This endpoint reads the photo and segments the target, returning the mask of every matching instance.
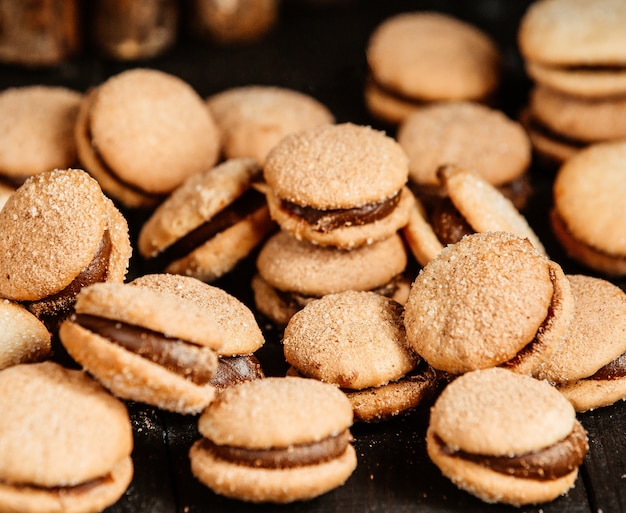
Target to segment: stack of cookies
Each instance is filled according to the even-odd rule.
[[[626,135],[626,76],[623,65],[626,58],[626,36],[623,27],[626,20],[626,4],[618,0],[602,0],[591,2],[583,0],[541,0],[531,5],[521,21],[518,36],[519,48],[526,65],[527,72],[535,84],[523,116],[537,153],[556,163],[561,163],[584,147],[597,142],[624,139]]]

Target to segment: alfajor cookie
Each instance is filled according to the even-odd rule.
[[[68,88],[56,86],[32,85],[34,86],[13,87],[0,92],[0,153],[0,181],[14,189],[20,186],[29,177],[35,174],[58,168],[67,168],[76,166],[77,158],[73,132],[82,94]]]
[[[570,258],[588,268],[608,276],[617,277],[626,275],[626,205],[623,199],[626,192],[626,142],[621,142],[595,144],[580,152],[563,164],[558,171],[553,186],[553,204],[550,215],[551,225],[555,236]]]
[[[96,513],[115,503],[126,491],[133,476],[133,463],[130,456],[133,446],[132,428],[128,413],[123,403],[112,396],[95,381],[82,371],[66,369],[53,362],[16,365],[0,372],[0,433],[0,510],[27,513],[50,513],[57,512]]]
[[[262,178],[262,170],[251,158],[229,159],[210,169],[190,176],[171,193],[155,210],[141,228],[138,239],[138,249],[149,267],[157,271],[190,276],[209,282],[213,281],[230,271],[256,247],[276,227],[270,217],[264,195],[253,187],[254,183]]]
[[[21,363],[37,362],[48,358],[52,355],[51,334],[43,323],[20,304],[7,300],[0,300],[0,370]]]
[[[412,253],[420,264],[424,266],[441,252],[445,246],[459,242],[466,234],[494,231],[508,232],[527,239],[541,252],[545,254],[545,248],[526,219],[508,198],[498,189],[476,173],[454,165],[448,165],[439,169],[438,176],[442,185],[445,197],[434,203],[423,202],[416,198],[408,224],[401,230]]]
[[[148,274],[134,279],[130,284],[144,287],[177,295],[186,300],[192,301],[205,310],[206,315],[214,319],[224,333],[223,344],[217,349],[218,357],[218,365],[210,380],[211,384],[220,390],[240,382],[265,377],[260,361],[254,354],[264,345],[265,340],[252,311],[247,306],[234,296],[222,289],[205,283],[192,277],[169,274]]]
[[[498,48],[490,36],[477,27],[446,14],[434,12],[406,12],[387,18],[374,29],[369,38],[366,49],[369,76],[365,88],[365,104],[373,116],[387,123],[396,124],[401,122],[416,108],[428,102],[451,100],[465,100],[484,101],[496,91],[500,82],[501,57]]]
[[[574,298],[574,316],[563,340],[555,349],[549,358],[543,362],[535,374],[537,378],[549,380],[572,403],[577,412],[584,411],[608,405],[626,397],[626,294],[618,287],[610,282],[600,278],[583,275],[567,275]]]
[[[153,207],[189,176],[211,168],[218,160],[220,149],[219,135],[216,125],[203,100],[189,84],[175,76],[154,69],[134,68],[113,76],[87,92],[81,104],[75,128],[75,137],[79,160],[82,166],[98,180],[106,194],[127,207]]]
[[[332,385],[313,380],[294,377],[273,377],[239,384],[224,391],[201,415],[197,426],[203,438],[197,441],[190,450],[191,468],[194,475],[217,494],[248,502],[286,503],[311,499],[343,485],[356,468],[357,460],[350,431],[353,421],[352,409],[344,394]]]
[[[74,314],[61,325],[59,332],[60,339],[70,356],[118,397],[150,404],[163,409],[185,414],[200,413],[215,397],[215,388],[210,382],[217,366],[217,350],[223,342],[223,328],[196,303],[177,294],[126,284],[102,283],[83,288],[78,296]]]
[[[544,256],[527,240],[506,232],[486,232],[467,235],[457,243],[446,247],[424,267],[413,283],[405,308],[404,320],[409,345],[434,368],[453,374],[460,374],[473,370],[497,366],[502,366],[519,373],[531,374],[563,338],[573,314],[573,297],[567,280],[560,265]]]
[[[289,373],[334,384],[342,389],[352,404],[356,420],[369,422],[385,420],[416,407],[436,392],[441,382],[440,376],[413,351],[407,342],[403,319],[403,306],[391,299],[369,291],[347,291],[327,295],[310,303],[292,317],[285,328],[282,342],[285,359],[291,367]]]
[[[253,276],[251,284],[257,310],[281,327],[285,326],[291,317],[310,302],[325,295],[350,290],[373,291],[392,298],[402,304],[406,301],[411,279],[405,272],[407,268],[408,255],[400,235],[396,234],[377,242],[350,250],[315,245],[297,239],[284,231],[279,231],[266,241],[259,252],[256,262],[257,273]]]
[[[408,175],[408,159],[398,143],[383,132],[367,126],[343,123],[296,132],[285,137],[270,151],[264,166],[267,200],[271,216],[281,227],[297,238],[321,245],[349,249],[389,237],[406,224],[413,197],[406,186]]]
[[[81,288],[95,282],[122,282],[125,278],[132,250],[126,220],[110,200],[103,193],[98,183],[84,171],[76,168],[44,172],[29,178],[9,199],[0,213],[0,244],[3,250],[0,254],[0,296],[23,304],[46,324],[51,331],[56,331],[57,324],[70,313],[77,294]]]
[[[464,101],[434,103],[415,110],[398,126],[397,139],[409,158],[409,183],[418,197],[427,202],[446,195],[437,172],[442,166],[453,165],[471,170],[498,189],[520,210],[526,205],[532,192],[528,171],[531,160],[531,143],[522,125],[499,110],[474,102]]]
[[[206,98],[206,103],[220,131],[222,154],[226,159],[237,158],[252,158],[262,166],[268,153],[283,137],[291,133],[328,124],[334,123],[335,119],[331,111],[323,104],[311,96],[296,90],[275,86],[251,85],[223,90]]]
[[[575,415],[575,411],[565,398],[546,382],[498,368],[473,371],[457,378],[443,390],[431,410],[426,438],[428,455],[446,477],[460,488],[489,503],[503,503],[517,506],[549,502],[564,494],[575,485],[578,472],[588,450],[587,434]]]

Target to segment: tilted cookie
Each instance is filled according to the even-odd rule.
[[[408,176],[408,159],[399,144],[383,132],[365,126],[343,123],[298,132],[287,136],[270,151],[264,166],[264,175],[267,185],[266,195],[271,216],[281,227],[297,238],[321,245],[349,249],[389,237],[407,223],[412,197],[406,187]]]
[[[473,370],[501,365],[520,373],[531,374],[562,339],[573,315],[573,297],[567,280],[560,265],[544,256],[527,240],[506,232],[485,232],[467,235],[456,244],[448,246],[424,267],[413,283],[405,309],[404,319],[408,341],[412,348],[434,368],[453,374],[460,374]]]
[[[203,437],[194,444],[190,450],[191,468],[194,475],[216,493],[232,498],[252,502],[288,503],[295,501],[311,499],[343,485],[353,472],[357,464],[356,452],[351,444],[352,438],[349,430],[353,422],[352,409],[344,394],[334,386],[314,380],[294,377],[272,377],[238,384],[225,390],[201,415],[198,422],[198,428]]]
[[[192,87],[181,79],[158,70],[135,68],[116,74],[87,92],[81,104],[75,130],[75,136],[79,160],[82,166],[98,180],[106,194],[129,208],[153,207],[190,175],[211,168],[218,160],[220,144],[218,130],[202,99]]]
[[[261,168],[250,158],[228,160],[204,172],[194,174],[177,187],[156,209],[141,228],[138,239],[139,251],[146,261],[146,265],[158,272],[162,271],[195,277],[203,281],[213,281],[230,271],[256,247],[276,227],[270,217],[264,195],[254,188],[254,182],[261,178]]]
[[[70,313],[77,293],[85,286],[97,282],[122,282],[125,278],[131,253],[127,221],[102,191],[98,183],[84,171],[76,169],[46,171],[29,178],[9,199],[0,213],[0,284],[0,296],[23,304],[46,324],[51,331],[56,331],[57,324]]]
[[[184,299],[195,303],[220,326],[224,335],[222,345],[217,349],[218,357],[218,366],[209,382],[219,390],[242,381],[263,378],[264,374],[261,364],[254,354],[258,350],[263,346],[265,340],[252,311],[238,299],[221,288],[212,286],[192,277],[169,274],[147,274],[134,279],[130,284],[177,295]]]
[[[122,497],[133,477],[133,463],[131,457],[133,446],[133,434],[129,415],[123,403],[112,396],[95,381],[82,371],[67,369],[54,362],[15,365],[0,372],[0,454],[0,510],[27,513],[50,513],[63,511],[79,513],[96,513],[113,504]]]
[[[153,405],[163,409],[186,414],[198,413],[212,401],[215,395],[215,388],[210,382],[217,366],[217,350],[222,344],[224,333],[217,321],[195,302],[169,292],[152,290],[146,287],[107,283],[84,288],[78,296],[75,308],[76,313],[61,325],[59,335],[62,343],[72,357],[117,396]]]
[[[581,465],[588,450],[587,436],[570,403],[555,389],[545,382],[498,368],[473,371],[457,378],[444,389],[432,407],[426,438],[428,455],[444,474],[460,488],[487,502],[505,503],[518,506],[552,501],[574,486]]]
[[[545,248],[526,219],[514,205],[502,192],[479,175],[467,169],[453,165],[440,167],[438,175],[446,197],[430,204],[416,199],[408,224],[401,230],[411,251],[421,265],[425,265],[439,254],[446,245],[456,243],[466,234],[494,231],[508,232],[527,239],[541,252],[545,254]]]
[[[353,406],[355,419],[366,422],[384,420],[414,408],[437,391],[441,381],[437,373],[423,362],[419,355],[413,352],[407,342],[402,316],[403,307],[391,299],[372,292],[346,291],[327,295],[310,303],[291,318],[284,331],[282,342],[285,359],[291,366],[290,373],[334,384],[345,392]]]
[[[549,380],[572,403],[576,411],[584,411],[608,405],[626,397],[626,294],[618,287],[610,282],[600,278],[583,275],[567,275],[574,298],[574,315],[564,338],[547,360],[543,362],[535,374],[537,378]]]
[[[284,231],[279,231],[265,242],[257,257],[257,272],[251,282],[254,293],[255,304],[258,310],[280,326],[285,326],[293,315],[311,301],[328,294],[349,290],[371,290],[392,298],[403,304],[407,298],[411,279],[403,274],[407,265],[407,253],[401,237],[397,234],[372,244],[349,250],[343,250],[332,247],[319,246],[297,239]]]

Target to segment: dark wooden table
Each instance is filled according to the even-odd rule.
[[[171,513],[244,511],[321,512],[492,512],[496,511],[610,513],[626,511],[626,405],[621,403],[579,416],[589,434],[590,449],[574,489],[552,503],[518,509],[499,505],[488,505],[459,490],[443,477],[426,455],[424,437],[428,421],[429,403],[407,415],[384,423],[353,426],[359,465],[345,486],[311,501],[284,506],[246,504],[218,497],[192,477],[187,456],[189,447],[199,437],[196,427],[197,417],[171,414],[142,404],[128,403],[135,434],[135,477],[126,494],[110,509],[110,513],[135,512]],[[499,42],[505,62],[499,107],[513,117],[526,100],[529,86],[515,42],[518,23],[529,2],[520,0],[436,1],[378,1],[340,0],[323,8],[301,0],[285,0],[277,29],[256,45],[228,49],[192,40],[183,32],[174,50],[152,61],[124,63],[102,59],[90,50],[53,69],[24,69],[0,64],[0,88],[38,83],[63,85],[84,91],[114,74],[133,66],[148,66],[170,72],[189,82],[203,97],[230,87],[251,84],[279,85],[307,92],[327,105],[339,121],[378,126],[363,107],[362,90],[367,70],[363,51],[370,33],[382,19],[397,12],[412,10],[437,10],[455,15],[484,29]],[[567,259],[552,236],[547,221],[554,171],[535,161],[531,171],[536,192],[526,214],[553,259],[561,263],[566,272],[591,274]],[[253,306],[249,284],[254,268],[254,254],[216,284]],[[267,374],[280,374],[284,369],[279,333],[259,318],[267,340],[259,355]],[[142,217],[126,212],[135,238]],[[142,274],[141,263],[133,258],[130,274]],[[615,283],[625,288],[624,280]]]

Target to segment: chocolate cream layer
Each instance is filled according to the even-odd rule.
[[[551,480],[560,478],[572,472],[581,465],[588,450],[588,445],[585,431],[579,422],[575,422],[572,432],[564,439],[544,449],[515,456],[495,456],[475,454],[464,451],[456,451],[449,449],[438,436],[437,441],[444,453],[449,456],[456,457],[478,464],[496,472],[519,478],[542,480]]]
[[[624,353],[611,362],[601,368],[594,374],[586,379],[599,380],[606,380],[621,379],[626,377],[626,353]]]
[[[209,383],[214,373],[218,363],[216,353],[210,348],[201,346],[175,338],[141,327],[118,321],[87,314],[76,314],[71,318],[77,324],[123,347],[129,351],[160,365],[198,385],[204,385]]]
[[[265,377],[263,370],[259,361],[254,355],[237,355],[233,356],[219,356],[217,368],[210,381],[213,386],[222,389],[245,381],[249,381]]]
[[[352,438],[348,429],[336,435],[333,435],[312,443],[296,444],[280,448],[258,449],[249,449],[241,447],[218,445],[205,438],[201,441],[201,447],[221,459],[252,467],[271,468],[276,469],[318,464],[341,456],[345,451]]]

